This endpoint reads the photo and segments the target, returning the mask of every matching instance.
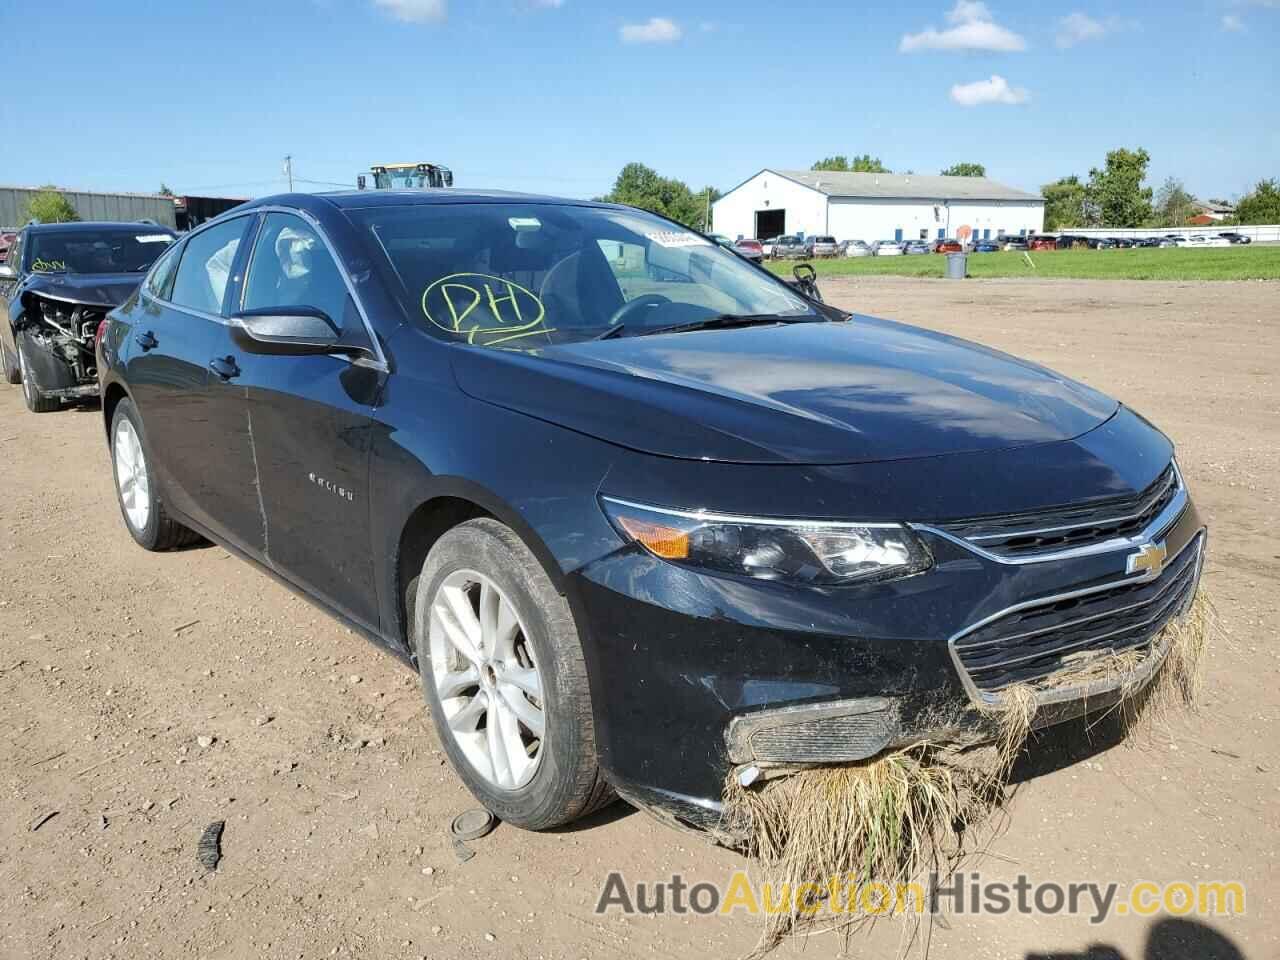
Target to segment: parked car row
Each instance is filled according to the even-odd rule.
[[[547,830],[592,812],[619,794],[674,824],[723,829],[723,786],[863,761],[918,743],[958,751],[1000,737],[1005,713],[1030,695],[1043,724],[1109,710],[1144,687],[1166,661],[1160,632],[1193,603],[1207,535],[1163,433],[1113,398],[1041,366],[927,330],[848,313],[820,302],[808,264],[792,284],[743,262],[739,252],[664,218],[620,205],[486,192],[388,190],[258,198],[179,237],[148,224],[84,224],[24,229],[3,274],[5,375],[54,400],[53,363],[93,378],[123,527],[142,549],[156,551],[212,540],[416,667],[438,738],[456,774],[487,809],[513,826]]]
[[[783,235],[763,241],[762,254],[769,259],[828,258],[839,255],[842,247],[832,235],[821,235],[804,238],[792,235]]]
[[[756,262],[766,259],[803,259],[835,257],[889,256],[963,252],[977,253],[1063,249],[1122,249],[1140,247],[1220,247],[1251,242],[1250,238],[1236,232],[1224,232],[1214,235],[1200,234],[1188,235],[1171,233],[1163,236],[1143,238],[1103,237],[1066,234],[1056,235],[1008,235],[964,241],[954,238],[867,241],[850,239],[838,242],[829,235],[807,237],[784,235],[762,241],[752,240],[732,241],[719,235],[711,235],[723,245]]]
[[[1213,235],[1199,233],[1195,234],[1175,233],[1138,238],[1128,237],[1108,237],[1065,234],[1050,236],[1035,236],[1030,238],[1030,250],[1054,249],[1087,249],[1098,250],[1144,248],[1167,248],[1178,247],[1201,248],[1227,247],[1236,244],[1251,244],[1251,238],[1236,232],[1229,231]]]

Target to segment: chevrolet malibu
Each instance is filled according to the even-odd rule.
[[[1192,600],[1206,537],[1165,436],[1138,414],[1095,390],[1035,365],[953,337],[827,307],[678,224],[623,206],[493,193],[383,191],[260,199],[199,228],[161,255],[138,292],[110,314],[97,343],[105,428],[124,526],[144,549],[159,550],[206,539],[224,546],[416,667],[437,733],[459,778],[497,816],[529,829],[552,828],[622,795],[674,823],[714,824],[725,778],[752,765],[850,763],[925,737],[961,742],[985,737],[1011,683],[1037,688],[1044,723],[1112,704],[1161,666],[1157,632]],[[1143,675],[1078,687],[1037,683],[1095,652],[1138,651]]]

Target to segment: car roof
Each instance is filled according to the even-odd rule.
[[[261,206],[280,205],[312,210],[321,205],[329,205],[344,209],[429,205],[511,203],[531,203],[625,209],[622,205],[525,193],[493,190],[458,190],[451,188],[380,190],[352,190],[313,194],[309,193],[280,194],[256,199],[236,208],[237,213]]]
[[[33,233],[72,233],[85,229],[96,229],[109,228],[127,230],[162,230],[169,233],[176,232],[171,228],[164,225],[146,221],[76,221],[64,223],[29,223],[26,228]]]

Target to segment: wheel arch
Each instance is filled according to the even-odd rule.
[[[390,575],[397,624],[394,633],[405,646],[411,657],[415,655],[410,636],[413,619],[417,581],[427,554],[444,533],[461,523],[481,517],[490,517],[508,526],[534,555],[559,593],[565,594],[565,577],[554,557],[543,541],[514,508],[479,484],[460,478],[436,478],[429,495],[420,501],[408,514],[401,527]]]
[[[111,426],[115,411],[121,400],[128,398],[130,394],[119,381],[112,380],[104,386],[101,399],[101,408],[103,416],[104,432],[109,441]]]

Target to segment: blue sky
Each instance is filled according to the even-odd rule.
[[[765,166],[803,168],[828,154],[872,152],[893,169],[933,173],[955,161],[977,160],[996,178],[1026,189],[1100,163],[1109,148],[1143,146],[1152,154],[1151,182],[1175,174],[1199,197],[1239,195],[1261,177],[1280,176],[1280,0],[1191,0],[1185,3],[1011,2],[866,3],[631,0],[227,0],[218,1],[4,0],[0,23],[7,86],[0,110],[0,183],[150,192],[165,182],[178,192],[252,197],[283,190],[282,157],[289,153],[298,177],[349,185],[372,162],[432,159],[452,166],[459,186],[492,187],[577,196],[605,193],[622,165],[636,159],[692,184],[728,188]]]

